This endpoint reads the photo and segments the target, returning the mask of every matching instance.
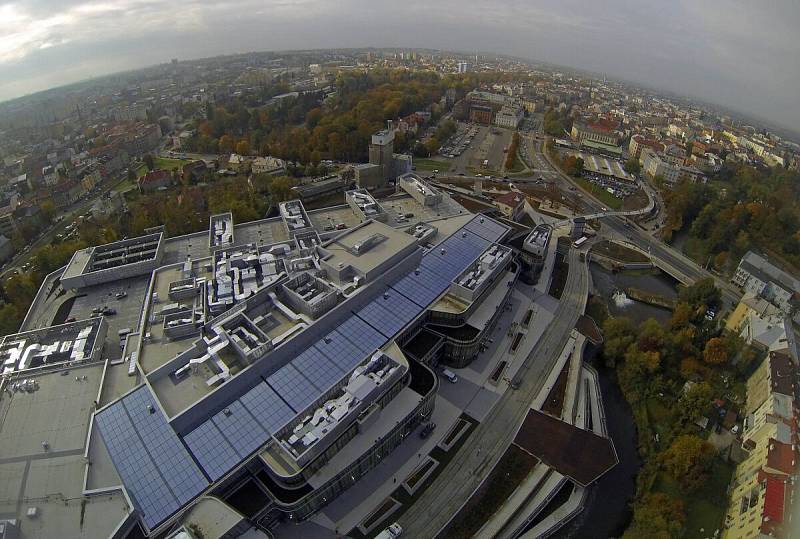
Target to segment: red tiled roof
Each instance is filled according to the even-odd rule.
[[[783,480],[770,475],[767,479],[764,497],[764,508],[762,518],[763,524],[775,525],[783,522],[786,486]]]
[[[159,170],[154,170],[141,177],[138,184],[143,185],[148,183],[160,181],[166,179],[171,178],[170,172],[163,170],[157,169]]]
[[[767,467],[788,474],[792,474],[795,468],[795,455],[793,446],[790,444],[785,444],[770,438],[767,462]]]

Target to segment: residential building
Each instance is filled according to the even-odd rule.
[[[503,127],[511,129],[515,129],[518,127],[524,116],[522,108],[517,106],[503,106],[494,117],[494,124],[500,127]]]
[[[493,110],[492,110],[491,106],[478,104],[471,104],[469,107],[469,122],[487,125],[492,123]]]
[[[54,186],[58,181],[58,175],[55,167],[51,165],[48,165],[42,168],[42,181],[45,186]]]
[[[247,168],[250,164],[250,160],[244,156],[234,153],[229,156],[227,163],[227,168],[233,172],[243,174],[247,172]]]
[[[259,174],[280,175],[285,174],[285,163],[280,159],[269,156],[257,157],[252,161],[251,168],[251,172],[254,174]]]
[[[618,130],[618,123],[608,120],[601,119],[591,122],[587,122],[577,121],[573,123],[571,134],[572,138],[578,142],[591,141],[615,147],[620,145],[622,134]]]
[[[664,144],[654,139],[647,138],[643,135],[637,134],[632,136],[629,145],[629,155],[631,159],[639,160],[643,149],[648,148],[656,154],[663,152],[665,148]]]
[[[748,400],[743,428],[741,449],[745,456],[735,469],[724,523],[722,537],[726,539],[748,539],[764,537],[788,537],[793,499],[793,490],[798,468],[797,464],[796,411],[794,406],[796,369],[791,359],[786,354],[771,352],[749,379],[747,385]]]
[[[75,181],[62,181],[49,192],[54,204],[58,208],[66,208],[77,202],[86,192],[84,187],[81,182]]]
[[[138,187],[141,192],[151,192],[171,186],[173,182],[172,173],[165,170],[158,169],[151,171],[138,179]]]
[[[780,308],[785,314],[791,314],[796,311],[797,299],[800,295],[800,280],[770,262],[767,258],[749,250],[742,258],[732,278],[732,282],[746,291],[763,298]]]
[[[640,161],[642,166],[642,171],[648,175],[652,179],[660,176],[669,187],[679,182],[680,169],[667,162],[660,157],[664,154],[655,154],[650,148],[642,150],[640,157]]]

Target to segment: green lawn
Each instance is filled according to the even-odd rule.
[[[136,170],[136,177],[138,178],[144,176],[148,171],[147,167],[143,164],[141,164]]]
[[[178,168],[182,168],[185,164],[189,162],[188,160],[174,159],[159,157],[154,157],[154,165],[156,169],[171,170]]]
[[[700,538],[711,537],[716,529],[721,528],[728,502],[726,491],[734,470],[734,466],[719,459],[714,459],[711,476],[701,489],[690,495],[686,495],[682,492],[674,479],[665,473],[660,473],[654,485],[652,490],[664,492],[678,497],[684,500],[687,516],[684,538]]]
[[[506,169],[506,173],[517,173],[522,172],[526,168],[524,163],[522,162],[518,153],[515,156],[512,167]]]
[[[581,186],[585,190],[589,192],[606,206],[611,209],[616,210],[622,208],[623,200],[617,198],[603,188],[583,178],[573,178],[573,180]]]
[[[451,164],[447,161],[439,160],[435,159],[419,158],[413,159],[413,164],[418,170],[431,171],[438,169],[438,170],[443,172],[449,170]]]

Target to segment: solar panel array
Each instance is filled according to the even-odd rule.
[[[349,373],[367,356],[384,345],[419,315],[438,297],[446,291],[453,279],[467,268],[491,243],[499,240],[510,228],[485,217],[477,216],[461,229],[423,256],[419,268],[388,287],[373,300],[344,320],[334,329],[266,379],[183,437],[184,442],[202,468],[202,473],[157,406],[149,388],[143,386],[102,411],[96,418],[102,436],[125,486],[144,516],[145,523],[152,529],[203,490],[209,482],[217,480],[265,444],[267,440]],[[151,415],[148,406],[156,411]]]
[[[210,483],[199,469],[157,405],[149,388],[143,386],[98,414],[95,420],[114,464],[133,501],[142,513],[145,524],[152,529],[201,492]]]

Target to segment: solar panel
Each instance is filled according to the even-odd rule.
[[[240,462],[240,457],[223,435],[212,420],[208,420],[183,437],[184,441],[211,480],[216,480]]]
[[[233,402],[222,411],[216,414],[212,419],[215,424],[241,458],[246,457],[265,443],[269,435],[244,406],[238,400]]]
[[[279,397],[271,387],[264,382],[262,382],[242,396],[239,400],[262,426],[270,433],[275,433],[297,414]]]
[[[447,282],[433,274],[424,268],[420,268],[416,270],[419,274],[412,273],[390,286],[395,290],[413,301],[421,307],[427,307],[447,286]]]
[[[441,258],[429,253],[429,254],[422,258],[421,266],[429,270],[449,282],[459,273],[458,269],[445,262]]]
[[[373,351],[385,343],[385,337],[372,328],[368,328],[381,337],[381,341],[373,348],[367,349],[362,343],[346,338],[345,335],[337,330],[332,331],[321,340],[316,345],[321,352],[344,371],[348,372]],[[366,325],[363,321],[359,320],[361,324]]]
[[[96,416],[95,420],[113,462],[134,504],[143,516],[143,521],[151,529],[166,518],[180,506],[152,461],[120,401],[112,405]]]
[[[306,378],[323,391],[328,389],[341,379],[345,371],[338,365],[328,358],[314,346],[313,346],[292,361],[297,370],[303,373]]]
[[[155,399],[148,388],[144,387],[129,395],[122,401],[132,421],[156,466],[182,506],[206,487],[208,482],[192,459],[177,435],[157,406]],[[156,413],[151,413],[151,408]]]
[[[158,407],[149,389],[143,386],[106,409],[96,416],[97,425],[114,464],[127,490],[143,514],[143,521],[151,529],[159,524],[205,488],[208,482]]]
[[[487,240],[494,242],[498,241],[510,228],[484,216],[477,216],[466,225],[465,226],[466,229],[482,237]]]
[[[320,390],[313,385],[295,368],[291,364],[287,364],[267,378],[268,383],[297,413],[301,412],[320,396]]]
[[[379,296],[356,313],[362,319],[377,329],[388,338],[392,337],[409,322],[421,313],[422,308],[402,295],[390,290]]]
[[[362,353],[362,357],[374,351],[385,344],[386,340],[380,333],[360,319],[354,316],[351,316],[337,327],[336,331],[345,337]],[[316,344],[320,347],[320,342]]]

